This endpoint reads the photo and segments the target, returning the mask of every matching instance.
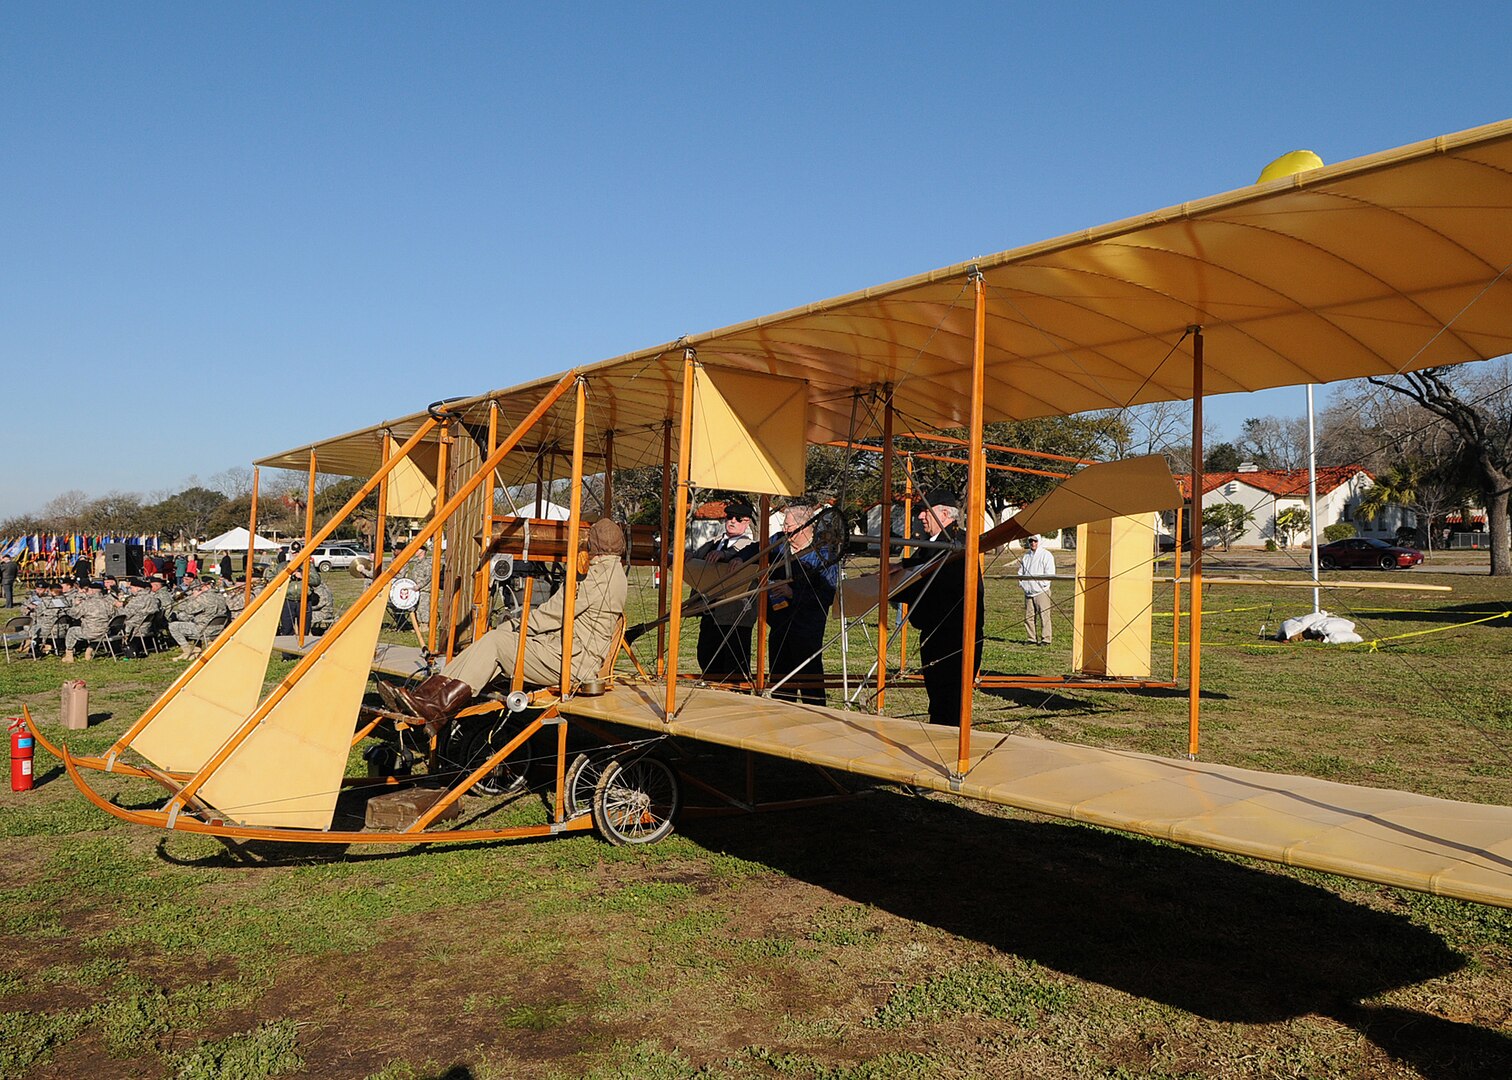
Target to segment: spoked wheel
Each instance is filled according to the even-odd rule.
[[[1390,570],[1395,569],[1397,565],[1397,561],[1395,557],[1390,555],[1383,555],[1380,559],[1380,567],[1384,570]]]
[[[570,819],[592,811],[595,789],[611,759],[605,751],[599,751],[594,753],[584,752],[576,756],[569,765],[564,777],[564,807],[567,818]]]
[[[608,842],[617,846],[652,843],[663,838],[672,831],[674,817],[680,805],[680,783],[671,766],[657,757],[638,755],[614,759],[605,768],[594,790],[592,809],[594,826]]]
[[[447,767],[465,775],[478,767],[515,736],[509,725],[484,723],[476,726],[451,725],[446,741],[439,753]],[[476,781],[469,794],[484,796],[496,796],[514,793],[524,788],[527,782],[528,755],[521,749]]]
[[[1324,555],[1320,561],[1320,568],[1326,570],[1332,570],[1337,568],[1336,560],[1333,557]]]

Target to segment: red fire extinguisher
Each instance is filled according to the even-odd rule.
[[[34,737],[21,718],[12,718],[9,723],[11,763],[11,789],[16,792],[31,790],[33,786],[33,771]]]

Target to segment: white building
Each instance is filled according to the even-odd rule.
[[[1223,504],[1238,504],[1249,510],[1253,518],[1242,535],[1233,541],[1238,546],[1262,546],[1268,541],[1301,546],[1310,544],[1309,529],[1286,536],[1277,526],[1277,517],[1291,507],[1308,510],[1308,470],[1265,470],[1246,464],[1236,471],[1209,472],[1204,475],[1203,510]],[[1413,514],[1393,505],[1372,522],[1360,519],[1355,512],[1366,491],[1376,483],[1371,473],[1358,465],[1317,468],[1317,520],[1314,524],[1321,544],[1325,528],[1343,522],[1354,525],[1360,535],[1390,538],[1399,526],[1412,523]],[[1178,476],[1184,494],[1190,494],[1190,476]],[[1217,542],[1210,533],[1205,542]]]

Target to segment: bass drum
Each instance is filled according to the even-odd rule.
[[[407,578],[398,578],[391,583],[389,591],[389,605],[398,611],[405,612],[413,611],[418,605],[420,598],[420,590],[418,585],[414,580]]]

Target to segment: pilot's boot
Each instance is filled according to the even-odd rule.
[[[470,686],[465,682],[436,673],[412,689],[400,687],[396,692],[398,696],[410,710],[425,721],[427,728],[434,732],[457,711],[471,701],[473,694]]]

